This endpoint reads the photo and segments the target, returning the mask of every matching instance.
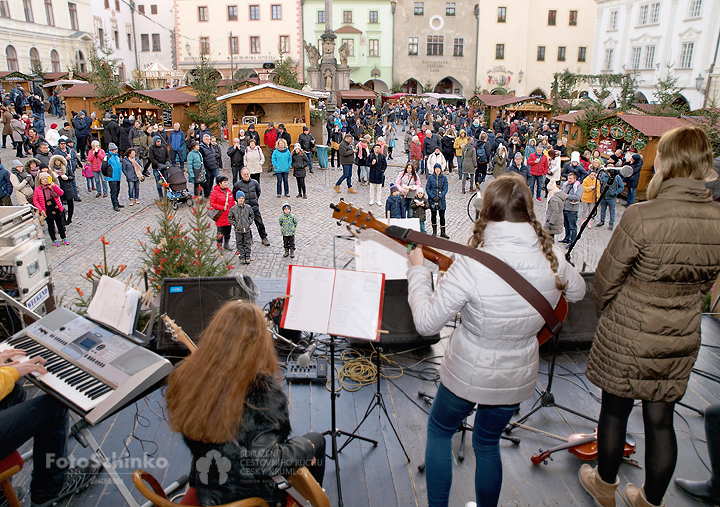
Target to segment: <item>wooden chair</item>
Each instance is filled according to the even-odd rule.
[[[24,461],[18,452],[16,451],[0,461],[0,487],[8,501],[10,507],[22,507],[22,506],[11,484],[10,479],[15,475],[21,471],[24,465]]]

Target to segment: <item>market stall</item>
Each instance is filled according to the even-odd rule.
[[[65,101],[65,108],[68,118],[72,118],[73,114],[83,110],[89,115],[94,111],[98,118],[103,118],[104,112],[96,103],[98,95],[93,84],[77,84],[60,93],[60,95]]]
[[[339,91],[337,94],[337,104],[344,104],[353,109],[357,109],[362,106],[367,99],[372,106],[375,106],[376,99],[378,95],[375,91],[354,89],[350,90]]]
[[[32,93],[34,89],[33,79],[31,76],[15,71],[12,72],[4,71],[0,73],[0,85],[6,95],[8,93],[19,84],[25,92]]]
[[[550,101],[533,97],[517,97],[506,95],[479,95],[470,100],[475,109],[480,109],[476,106],[481,105],[485,107],[485,119],[488,125],[491,125],[498,116],[503,117],[511,116],[514,117],[525,117],[531,121],[535,119],[548,118],[552,115],[552,104]]]
[[[187,112],[196,108],[196,103],[200,101],[193,95],[174,89],[160,89],[156,90],[132,90],[107,102],[108,107],[112,107],[114,113],[126,117],[131,115],[144,123],[158,123],[162,122],[165,127],[172,127],[175,122],[179,122],[182,128],[186,128],[191,122]]]

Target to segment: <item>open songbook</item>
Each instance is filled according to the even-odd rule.
[[[281,328],[375,341],[379,340],[379,327],[382,321],[382,310],[385,274],[290,265],[288,276],[288,297],[285,302],[281,324]]]
[[[87,311],[87,317],[98,323],[106,326],[128,336],[132,335],[136,324],[140,297],[140,292],[131,287],[126,289],[126,284],[113,278],[103,275],[100,280]]]

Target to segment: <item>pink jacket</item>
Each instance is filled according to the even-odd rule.
[[[96,156],[94,150],[90,150],[87,155],[87,159],[93,172],[100,172],[101,170],[102,162],[105,156],[105,152],[100,148]]]
[[[43,192],[43,188],[40,184],[34,189],[33,199],[33,203],[36,208],[46,213],[46,206],[44,197]],[[61,188],[57,185],[53,183],[52,189],[56,193],[55,200],[56,204],[58,208],[61,212],[64,211],[60,197],[64,193]]]
[[[398,174],[395,182],[395,186],[401,191],[406,187],[402,183],[403,177],[406,174],[404,170]],[[414,183],[413,181],[407,182],[407,178],[405,182],[409,184],[407,186],[414,185],[417,187],[421,187],[422,186],[420,178],[419,178],[416,173]]]

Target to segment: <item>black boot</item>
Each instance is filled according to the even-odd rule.
[[[229,250],[230,248],[229,240],[225,240],[224,243],[224,247],[222,247],[226,250]]]
[[[710,461],[711,473],[711,478],[703,482],[689,481],[684,479],[676,478],[675,483],[682,491],[695,498],[712,505],[720,505],[720,438],[720,434],[718,429],[720,426],[720,404],[716,404],[708,407],[705,412],[705,421],[706,439]]]
[[[437,236],[437,225],[433,224],[432,226],[433,232],[433,236]]]
[[[445,226],[441,226],[440,229],[441,230],[440,237],[444,238],[445,239],[450,239],[448,235],[446,234],[446,230]]]
[[[690,496],[706,503],[713,505],[720,505],[720,487],[713,487],[715,484],[720,482],[720,480],[715,480],[711,479],[703,482],[695,481],[690,481],[676,477],[675,481],[676,485],[684,492]]]
[[[290,250],[290,257],[293,258],[294,258],[295,254],[295,250],[296,249],[292,248]]]

